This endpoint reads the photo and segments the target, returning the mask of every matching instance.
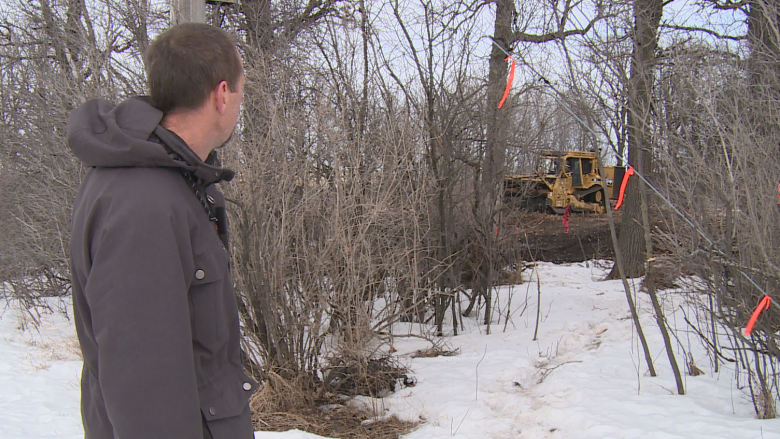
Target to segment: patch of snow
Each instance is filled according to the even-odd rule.
[[[6,307],[0,318],[0,405],[0,437],[6,439],[50,438],[69,439],[83,438],[80,413],[80,378],[82,363],[73,325],[64,315],[57,313],[42,316],[41,323],[37,330],[30,325],[29,317],[13,308]]]
[[[382,410],[382,416],[394,415],[406,420],[423,421],[419,428],[407,435],[405,439],[470,438],[570,438],[574,439],[629,438],[693,439],[780,438],[780,420],[757,420],[748,395],[734,384],[734,369],[727,363],[716,373],[696,335],[686,335],[678,292],[662,292],[671,323],[681,330],[676,352],[680,366],[684,369],[681,346],[690,351],[704,376],[685,376],[685,396],[676,395],[676,386],[646,294],[637,294],[640,316],[659,376],[650,378],[632,323],[621,281],[602,281],[606,272],[593,263],[568,265],[540,264],[541,312],[538,340],[533,340],[537,303],[536,275],[530,283],[497,289],[496,309],[489,336],[480,320],[485,310],[475,310],[472,317],[464,318],[460,335],[443,339],[442,348],[459,351],[458,355],[412,359],[413,352],[430,347],[430,342],[407,334],[432,333],[433,327],[404,323],[393,325],[393,345],[418,382],[381,400],[362,398],[356,401]],[[39,332],[23,325],[18,313],[8,309],[0,318],[0,439],[52,438],[74,439],[83,437],[79,409],[79,379],[81,366],[72,323],[60,315],[44,315]],[[321,437],[292,429],[285,433],[256,432],[255,439],[313,439]]]
[[[637,296],[643,328],[649,342],[658,376],[650,377],[633,327],[621,281],[601,281],[607,272],[588,264],[558,265],[540,264],[542,318],[537,341],[533,341],[537,289],[535,281],[510,288],[514,294],[508,329],[494,321],[492,335],[484,335],[484,325],[478,328],[474,319],[469,319],[466,334],[450,339],[449,344],[462,350],[460,356],[412,359],[411,366],[418,381],[417,387],[405,389],[383,400],[387,410],[409,420],[426,420],[422,427],[408,435],[406,439],[467,438],[630,438],[638,437],[702,439],[723,438],[780,438],[780,420],[756,420],[748,395],[736,388],[732,378],[735,372],[726,363],[716,375],[707,359],[705,350],[694,336],[688,341],[694,357],[705,375],[684,377],[687,396],[676,395],[676,386],[651,309],[648,297],[643,292]],[[419,348],[415,345],[407,348],[398,341],[394,347],[404,354]],[[499,295],[506,304],[510,291],[509,287],[500,289]],[[677,349],[678,364],[684,369],[685,360]],[[682,321],[682,317],[667,315],[668,320]],[[523,314],[518,313],[527,299],[529,303]],[[665,292],[667,301],[672,302],[672,292]]]

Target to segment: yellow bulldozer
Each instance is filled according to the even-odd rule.
[[[604,166],[605,175],[601,176],[599,171],[596,152],[576,151],[555,151],[545,150],[539,154],[539,164],[535,173],[530,175],[509,175],[505,177],[504,186],[505,201],[518,204],[529,210],[551,212],[562,215],[568,205],[571,210],[598,213],[605,213],[604,192],[602,186],[602,177],[606,182],[609,200],[617,199],[619,190],[625,171],[625,167],[611,166]]]

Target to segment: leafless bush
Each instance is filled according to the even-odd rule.
[[[658,161],[667,178],[662,183],[665,194],[692,224],[674,216],[669,216],[669,233],[664,235],[665,249],[669,250],[685,272],[697,276],[702,283],[692,283],[686,289],[695,306],[707,312],[697,331],[708,341],[715,364],[725,357],[717,354],[724,350],[739,365],[741,380],[746,380],[759,417],[774,417],[778,396],[778,367],[780,360],[777,331],[780,326],[780,314],[775,307],[764,312],[752,336],[746,337],[742,332],[752,312],[764,294],[778,297],[778,265],[780,236],[777,232],[778,206],[777,134],[780,121],[775,116],[780,108],[780,94],[757,90],[751,77],[745,74],[745,65],[732,55],[706,48],[681,45],[670,59],[659,89],[663,110],[662,138],[665,143]]]
[[[424,304],[426,272],[421,272],[427,258],[429,184],[420,168],[416,134],[402,114],[366,106],[365,129],[361,133],[350,118],[356,104],[312,70],[304,69],[306,62],[291,56],[270,64],[258,57],[247,55],[245,113],[241,140],[226,152],[228,164],[240,172],[226,193],[237,207],[233,223],[235,280],[243,298],[242,317],[251,341],[245,346],[255,367],[289,378],[303,374],[316,382],[323,350],[359,354],[368,359],[376,341],[374,332]],[[276,82],[268,78],[298,78]]]
[[[514,262],[511,244],[488,254],[483,244],[486,235],[499,244],[517,242],[516,232],[479,226],[474,213],[480,200],[481,157],[484,153],[484,104],[482,82],[469,76],[469,47],[446,37],[454,32],[439,21],[463,19],[438,15],[431,20],[444,30],[425,45],[432,54],[444,47],[443,61],[459,70],[453,88],[446,77],[441,84],[421,63],[415,72],[426,77],[421,94],[417,80],[402,81],[387,58],[398,54],[383,53],[369,27],[364,11],[346,21],[329,21],[284,49],[277,47],[272,57],[249,41],[244,47],[247,79],[242,130],[236,144],[225,151],[228,166],[238,170],[238,177],[228,187],[228,196],[237,207],[233,220],[235,280],[242,299],[242,318],[250,340],[244,347],[258,376],[270,371],[286,378],[303,375],[312,383],[318,381],[324,351],[331,358],[372,360],[378,350],[377,332],[386,332],[399,320],[433,324],[441,335],[445,314],[452,312],[455,332],[458,298],[463,289],[484,285],[484,260],[500,268]],[[393,26],[404,26],[405,15],[399,11]],[[380,51],[378,62],[367,56],[373,50]]]
[[[145,41],[147,29],[153,29],[160,21],[156,12],[145,2],[119,2],[111,0],[88,2],[73,0],[54,2],[45,0],[40,2],[12,1],[0,6],[0,129],[3,141],[0,145],[0,191],[4,196],[0,220],[4,225],[0,234],[0,280],[9,283],[11,296],[28,309],[46,304],[40,297],[64,295],[69,292],[68,255],[71,205],[83,172],[80,164],[68,150],[64,139],[68,112],[89,98],[100,97],[115,100],[127,94],[140,92],[143,77],[138,55],[143,48],[138,41]],[[112,11],[114,15],[102,16],[103,11]]]

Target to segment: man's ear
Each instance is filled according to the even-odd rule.
[[[227,82],[223,80],[217,85],[215,89],[216,95],[216,109],[220,114],[224,114],[226,110],[227,106],[227,98],[228,86]]]

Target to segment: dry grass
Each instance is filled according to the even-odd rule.
[[[255,429],[259,431],[284,431],[296,429],[327,437],[346,439],[395,439],[413,430],[419,423],[403,421],[394,416],[381,417],[371,409],[341,405],[344,401],[330,394],[318,397],[314,392],[302,391],[298,383],[289,381],[271,372],[263,387],[250,399]],[[339,402],[335,404],[330,404],[323,408],[329,402]]]
[[[688,353],[687,372],[689,376],[695,376],[704,375],[705,373],[700,368],[696,366],[692,353]]]
[[[442,356],[455,356],[460,354],[460,349],[449,350],[438,346],[434,346],[423,350],[418,350],[414,352],[411,356],[413,358],[430,358]]]
[[[323,368],[324,384],[329,392],[350,397],[359,395],[374,397],[382,397],[395,391],[397,387],[414,386],[416,382],[413,377],[408,376],[409,370],[394,357],[389,354],[379,356],[375,358],[368,358],[358,355],[341,354],[343,355],[329,359],[327,366]]]
[[[295,412],[316,406],[318,398],[314,391],[305,391],[307,381],[300,377],[294,381],[290,381],[275,373],[271,372],[266,372],[264,381],[259,390],[254,394],[250,400],[251,409],[254,414],[261,413],[266,414],[280,412]]]
[[[83,360],[81,350],[78,341],[75,337],[71,338],[62,337],[60,340],[50,339],[35,340],[33,339],[24,341],[29,346],[35,348],[40,352],[40,356],[50,361],[70,361]]]
[[[326,437],[346,439],[396,439],[417,427],[417,423],[402,421],[394,416],[371,421],[375,418],[371,412],[351,407],[343,407],[343,406],[326,411],[315,409],[305,412],[288,413],[284,412],[266,413],[253,413],[254,426],[257,431],[284,431],[296,429]]]
[[[656,290],[666,290],[674,288],[679,288],[678,281],[683,274],[682,267],[682,262],[675,259],[668,255],[660,255],[652,258],[652,276]],[[647,291],[645,284],[645,278],[643,278],[640,287],[642,291]]]
[[[56,312],[49,308],[38,308],[33,310],[20,309],[16,316],[16,326],[17,333],[13,335],[11,340],[23,343],[30,348],[26,355],[31,371],[48,370],[54,362],[71,361],[83,361],[81,350],[75,334],[62,334],[59,328],[46,317]]]
[[[64,338],[58,341],[51,339],[34,340],[36,339],[24,340],[26,344],[35,350],[27,355],[30,367],[33,371],[48,370],[53,362],[70,361],[83,360],[78,342],[75,338]]]

